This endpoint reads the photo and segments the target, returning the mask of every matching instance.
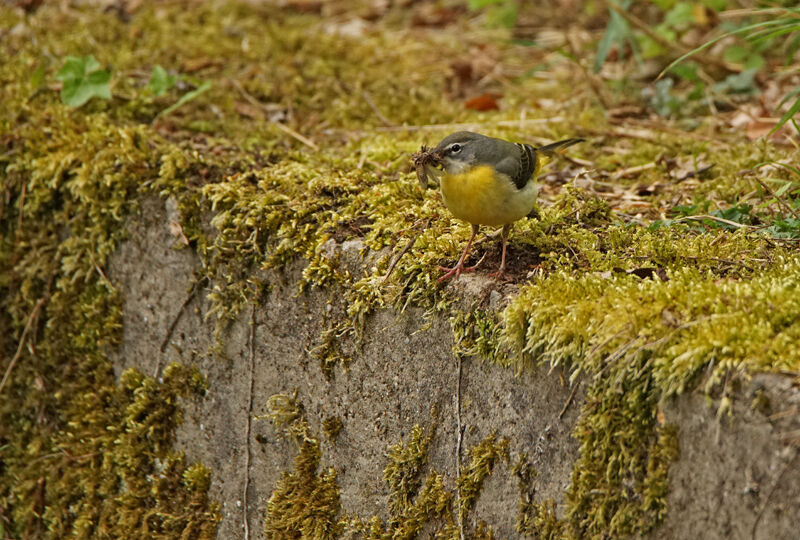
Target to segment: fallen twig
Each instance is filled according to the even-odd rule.
[[[687,220],[703,220],[707,219],[730,225],[739,228],[748,228],[755,229],[756,227],[749,225],[743,224],[730,220],[710,215],[697,215],[695,216],[686,216],[675,220],[675,222],[681,222]]]
[[[302,143],[310,147],[316,151],[319,151],[319,147],[310,139],[278,121],[269,119],[269,113],[267,116],[270,123],[274,125],[279,129]],[[267,112],[270,113],[269,109],[262,103],[247,92],[236,79],[230,79],[232,84],[240,93],[244,99],[254,106]]]
[[[781,205],[785,207],[795,218],[795,219],[800,220],[800,215],[793,209],[791,205],[784,201],[782,197],[774,193],[770,187],[757,176],[754,176],[757,182]]]
[[[651,162],[646,164],[637,166],[629,167],[625,169],[618,171],[612,175],[612,180],[617,180],[624,177],[638,174],[647,170],[655,168],[656,164],[655,162]]]
[[[373,111],[376,115],[386,127],[396,126],[396,123],[392,122],[385,117],[374,102],[369,94],[364,90],[362,90],[361,93],[365,101],[368,105]]]
[[[25,343],[26,338],[32,327],[41,309],[47,301],[50,295],[46,295],[38,300],[31,312],[26,322],[26,324],[20,337],[19,343],[16,352],[8,366],[0,383],[0,393],[1,393],[10,376],[12,371],[20,357]]]
[[[390,276],[398,262],[413,246],[419,237],[425,230],[429,226],[430,222],[430,217],[424,222],[420,231],[412,237],[405,247],[401,250],[397,257],[391,262],[389,267],[382,281],[382,282],[386,282]]]
[[[558,416],[559,421],[563,417],[573,400],[578,388],[580,385],[580,381],[575,381],[572,389],[565,403]]]

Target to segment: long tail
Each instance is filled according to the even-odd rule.
[[[556,142],[540,147],[536,148],[536,151],[542,153],[546,155],[552,155],[562,149],[584,141],[586,139],[578,138],[571,138]]]

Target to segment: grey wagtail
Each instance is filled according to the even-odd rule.
[[[488,275],[502,279],[505,274],[507,239],[513,223],[529,214],[533,210],[538,192],[534,180],[549,157],[559,150],[583,141],[579,138],[572,138],[537,147],[521,143],[514,143],[466,131],[460,131],[447,136],[433,149],[424,148],[413,156],[419,178],[424,187],[427,183],[427,173],[436,174],[433,166],[443,166],[444,172],[440,179],[440,187],[444,203],[454,216],[471,224],[472,232],[467,244],[456,265],[451,268],[442,267],[446,272],[439,281],[474,270],[477,265],[470,267],[464,266],[468,252],[481,225],[502,226],[502,256],[499,271]]]

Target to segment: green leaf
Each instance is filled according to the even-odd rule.
[[[735,63],[743,63],[750,54],[750,50],[747,48],[740,45],[731,45],[725,49],[723,57],[726,62]]]
[[[692,3],[682,2],[675,5],[666,15],[664,21],[665,24],[672,27],[684,27],[694,22],[695,18]]]
[[[698,67],[696,63],[690,62],[691,63],[682,64],[674,67],[672,71],[673,74],[685,80],[697,83],[701,81],[700,80],[697,71]]]
[[[785,59],[784,61],[785,65],[790,65],[794,60],[795,55],[800,47],[800,31],[789,40],[788,39],[785,47]]]
[[[156,117],[157,118],[169,114],[185,104],[193,100],[210,89],[212,85],[210,81],[205,81],[196,89],[185,94],[174,104],[160,112]]]
[[[774,38],[783,35],[796,32],[800,30],[800,24],[797,19],[793,18],[776,19],[775,21],[777,28],[771,27],[760,29],[744,37],[749,43],[757,44],[762,43],[767,44]]]
[[[765,231],[771,236],[775,238],[796,238],[800,237],[800,221],[792,217],[784,219],[778,219],[769,227]]]
[[[594,73],[600,71],[611,49],[612,45],[616,44],[621,46],[629,38],[631,33],[627,22],[613,9],[609,8],[609,21],[605,32],[599,44],[594,65]],[[621,4],[622,9],[628,9],[630,2],[627,1]],[[613,2],[615,0],[608,0]]]
[[[723,34],[684,54],[669,64],[657,77],[660,78],[674,67],[693,55],[710,47],[719,41],[729,36],[745,33],[755,29],[761,29],[769,26],[773,26],[785,23],[782,21],[765,21],[746,26]]]
[[[775,192],[775,198],[780,197],[785,193],[793,186],[796,184],[793,182],[786,182],[776,191]]]
[[[718,217],[742,224],[751,224],[753,221],[751,214],[752,206],[747,204],[739,204],[727,209],[723,209],[712,211],[709,214],[713,216]],[[722,223],[717,223],[718,227],[735,229],[737,227]]]
[[[788,102],[791,98],[800,94],[800,87],[798,87],[784,96],[780,102],[779,101],[778,107],[782,107],[784,103]]]
[[[800,97],[798,97],[790,108],[786,112],[781,118],[774,128],[770,131],[770,135],[779,129],[800,110]]]
[[[504,0],[469,0],[468,5],[469,9],[473,10],[477,10],[488,6],[507,2]]]
[[[150,80],[147,87],[157,96],[162,96],[175,85],[177,81],[177,76],[169,75],[167,72],[162,66],[156,64],[153,68]]]
[[[516,2],[510,0],[503,3],[492,6],[487,13],[487,24],[490,26],[510,28],[514,27],[517,17],[518,7]]]
[[[747,69],[737,74],[730,75],[724,80],[718,83],[713,86],[714,91],[722,93],[737,93],[752,94],[756,93],[758,89],[754,79],[757,69]]]
[[[69,106],[80,107],[94,97],[105,99],[111,99],[111,95],[109,83],[111,75],[108,71],[100,69],[100,65],[92,55],[79,58],[70,56],[66,57],[64,64],[55,77],[63,83],[61,94],[61,102]]]

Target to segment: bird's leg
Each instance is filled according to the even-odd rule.
[[[502,243],[502,249],[501,264],[499,270],[496,272],[488,274],[489,277],[493,277],[498,279],[502,279],[506,277],[505,269],[506,267],[506,261],[507,243],[508,235],[512,226],[511,223],[503,226],[501,233]]]
[[[480,262],[474,266],[470,267],[465,267],[464,265],[468,252],[475,237],[479,229],[478,225],[472,224],[472,232],[465,248],[459,259],[458,263],[452,268],[440,267],[441,270],[447,270],[446,274],[439,278],[438,282],[441,282],[453,276],[458,277],[462,272],[464,273],[474,271]]]

